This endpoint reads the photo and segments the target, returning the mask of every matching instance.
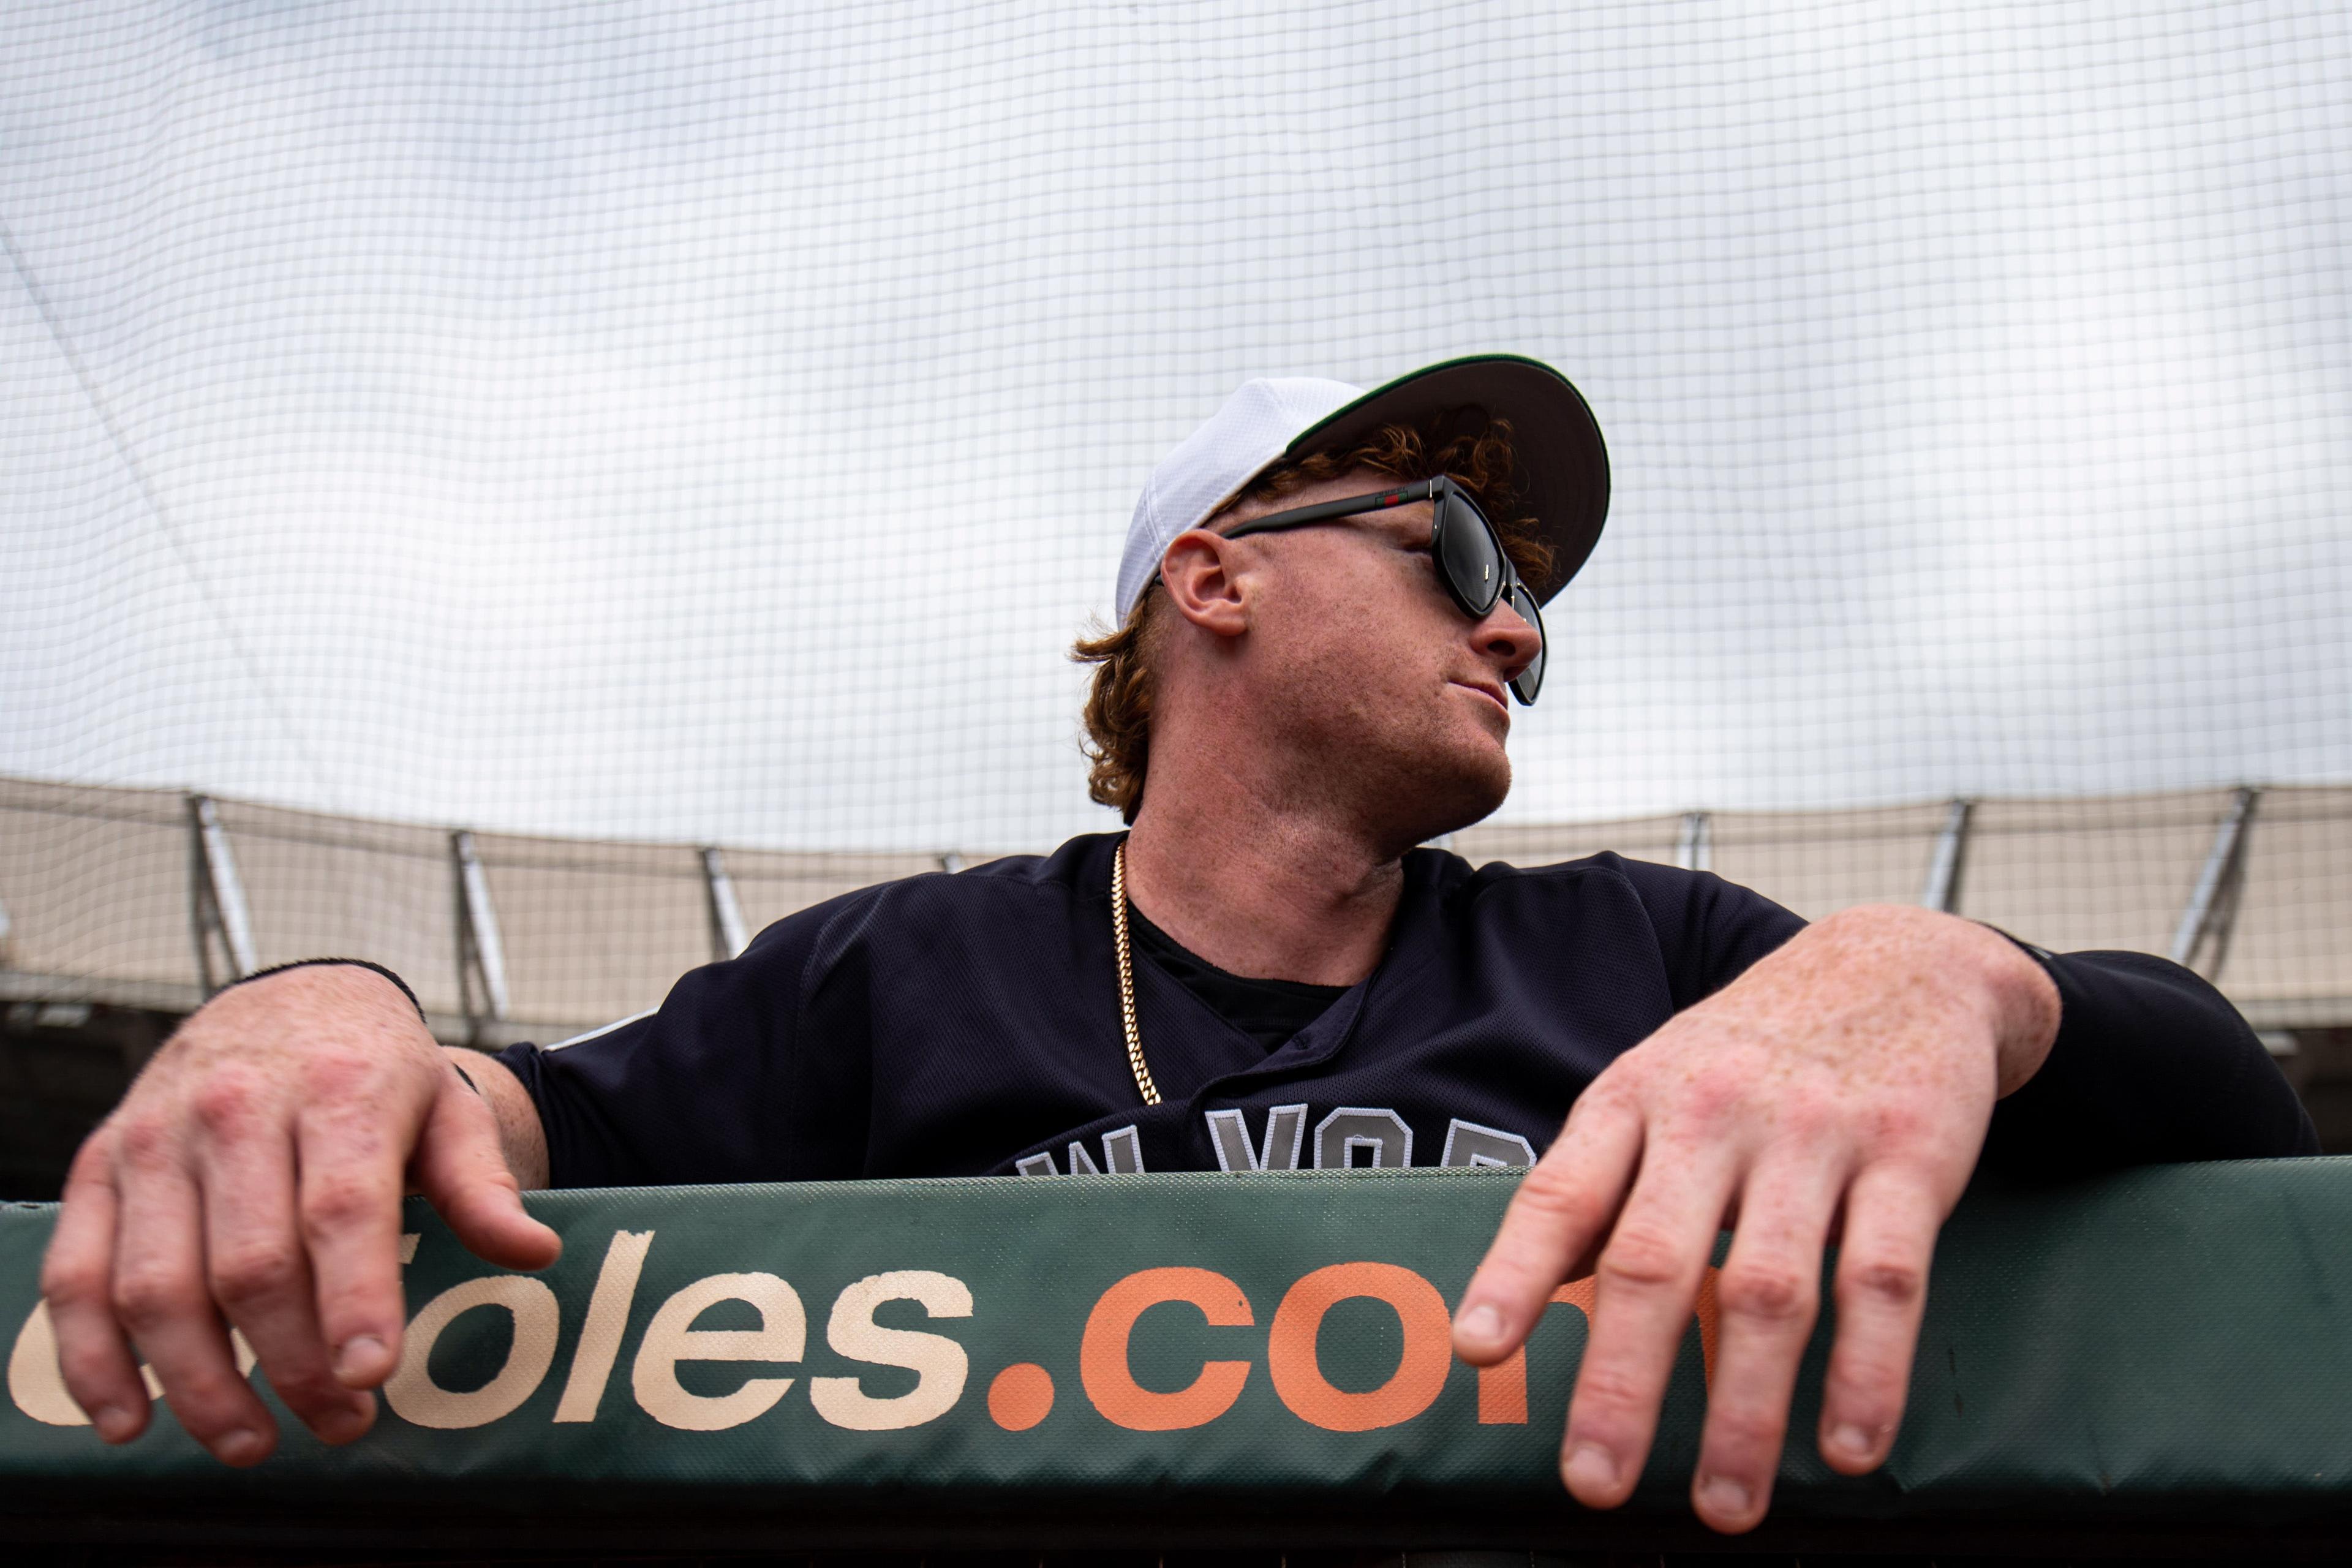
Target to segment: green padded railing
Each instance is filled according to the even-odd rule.
[[[0,1425],[0,1534],[68,1535],[84,1529],[268,1527],[394,1537],[419,1520],[550,1541],[799,1541],[814,1543],[1577,1543],[1682,1533],[1712,1336],[1693,1322],[1642,1491],[1616,1516],[1584,1513],[1559,1492],[1554,1457],[1585,1329],[1572,1288],[1517,1363],[1481,1373],[1449,1358],[1445,1321],[1513,1187],[1508,1172],[1238,1175],[1122,1176],[568,1192],[530,1200],[566,1241],[562,1263],[535,1277],[485,1267],[414,1203],[410,1346],[376,1430],[352,1447],[328,1451],[292,1426],[278,1456],[246,1473],[218,1468],[167,1418],[124,1449],[104,1448],[64,1398],[35,1283],[53,1211],[42,1205],[0,1210],[0,1321],[12,1350]],[[1943,1234],[1902,1440],[1878,1476],[1832,1475],[1810,1448],[1825,1333],[1811,1351],[1770,1527],[1781,1540],[1950,1541],[1950,1531],[2273,1531],[2280,1541],[2344,1540],[2352,1503],[2352,1159],[2157,1168],[2038,1194],[1972,1194]]]

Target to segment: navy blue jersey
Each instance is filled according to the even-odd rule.
[[[656,1012],[558,1047],[514,1046],[501,1055],[535,1098],[559,1187],[992,1173],[1528,1163],[1550,1142],[1573,1100],[1612,1060],[1789,939],[1804,922],[1780,905],[1713,876],[1603,855],[1543,868],[1478,868],[1435,849],[1411,853],[1388,948],[1374,972],[1273,1049],[1209,1005],[1198,989],[1139,951],[1134,966],[1140,1035],[1163,1104],[1143,1105],[1123,1047],[1108,892],[1114,835],[1075,838],[1054,853],[877,885],[799,911],[764,931],[740,958],[689,973]],[[2317,1152],[2316,1138],[2288,1086],[2230,1004],[2191,973],[2143,954],[2056,957],[2064,1022],[2047,1067],[1997,1110],[1987,1158],[2021,1167],[2095,1167],[2148,1161]]]

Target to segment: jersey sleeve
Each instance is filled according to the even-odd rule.
[[[1666,971],[1674,1008],[1678,1012],[1713,994],[1803,929],[1806,923],[1800,916],[1762,895],[1710,873],[1607,856],[1631,882],[1651,921]]]
[[[738,1183],[794,1179],[811,1152],[795,1144],[793,1126],[807,1107],[810,1088],[802,1037],[803,990],[817,948],[841,900],[797,912],[764,931],[740,957],[691,971],[677,983],[657,1010],[552,1046],[518,1045],[498,1053],[532,1096],[548,1141],[552,1186],[566,1187]]]
[[[2293,1089],[2245,1020],[2219,991],[2190,970],[2153,955],[2128,952],[2086,952],[2054,955],[2045,964],[2062,995],[2062,1023],[2049,1056],[2037,1076],[1997,1105],[1979,1168],[2020,1175],[2074,1174],[2143,1163],[2318,1154],[2317,1133]]]

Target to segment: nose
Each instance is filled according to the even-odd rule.
[[[1531,665],[1542,651],[1542,639],[1535,628],[1510,606],[1508,595],[1499,597],[1495,606],[1475,630],[1475,640],[1482,653],[1496,665],[1499,678],[1507,684]]]

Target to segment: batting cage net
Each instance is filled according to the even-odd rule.
[[[1610,443],[1615,500],[1599,552],[1553,606],[1544,700],[1515,714],[1513,795],[1459,850],[1533,858],[1611,847],[1735,874],[1813,914],[1868,897],[1936,902],[2056,943],[2138,945],[2198,962],[2280,1039],[2351,1023],[2352,607],[2352,338],[2346,269],[2352,15],[2334,5],[1154,5],[143,4],[20,0],[0,12],[0,953],[17,1039],[50,1007],[179,1008],[236,968],[331,948],[397,961],[460,1035],[571,1026],[654,1004],[674,973],[821,891],[1116,826],[1086,795],[1070,641],[1108,615],[1123,528],[1148,468],[1246,377],[1298,374],[1371,384],[1451,355],[1507,350],[1555,363],[1583,389]]]

